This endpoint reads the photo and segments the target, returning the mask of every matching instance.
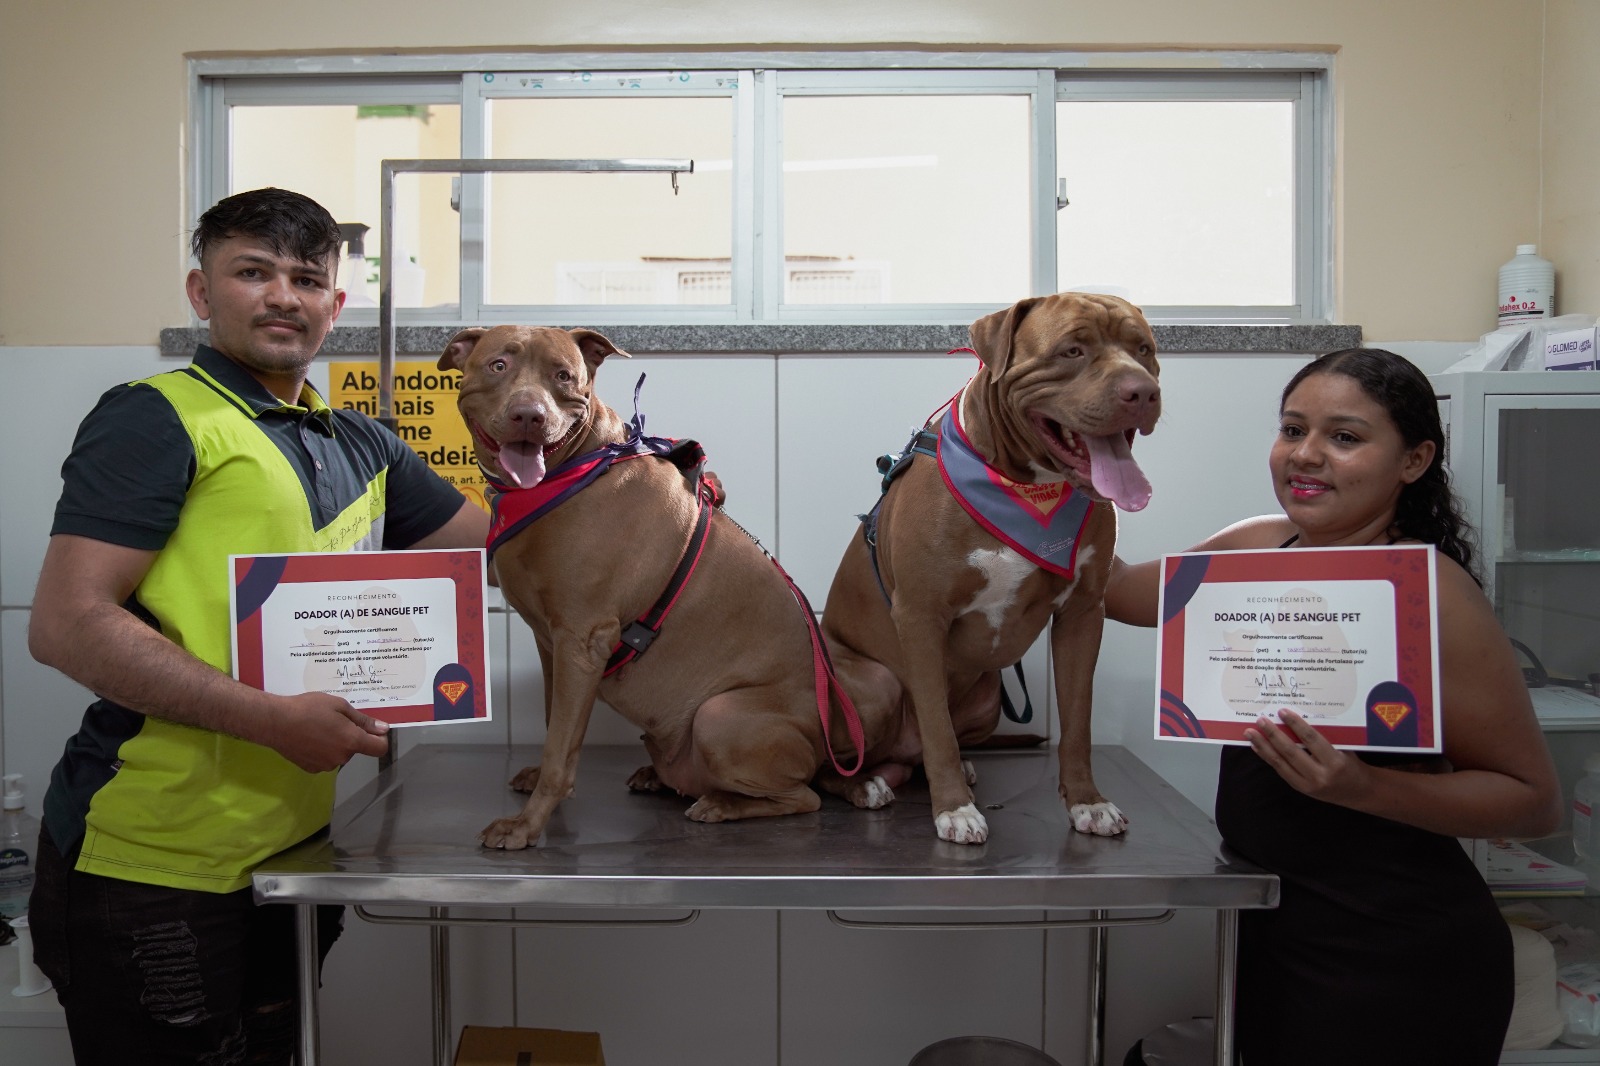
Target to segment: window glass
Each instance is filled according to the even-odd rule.
[[[799,304],[1011,302],[1029,293],[1029,98],[999,95],[851,96],[847,97],[787,95],[782,106],[784,301]]]
[[[494,304],[731,304],[733,107],[730,97],[494,99],[488,102],[490,157],[544,159],[693,159],[696,172],[679,176],[677,195],[667,174],[492,174],[487,177],[485,303]]]
[[[239,106],[231,108],[230,193],[268,186],[291,189],[317,200],[341,223],[358,223],[371,227],[362,240],[368,275],[359,285],[342,264],[339,285],[347,290],[347,307],[376,306],[381,194],[381,161],[387,159],[460,157],[460,106],[453,105],[395,104],[391,105]],[[439,307],[459,304],[460,229],[458,216],[451,206],[451,175],[400,174],[396,177],[394,295],[396,307]]]
[[[751,55],[749,68],[489,72],[467,76],[445,56],[422,73],[301,76],[285,71],[204,77],[207,105],[197,131],[202,161],[196,202],[267,184],[302,190],[328,205],[341,222],[366,225],[367,278],[347,306],[376,305],[381,159],[423,158],[691,160],[695,170],[673,182],[666,173],[398,174],[395,282],[396,308],[437,309],[411,321],[516,315],[521,308],[589,308],[592,322],[818,320],[897,321],[969,321],[974,306],[1002,306],[1033,292],[1089,287],[1125,293],[1159,320],[1240,321],[1325,317],[1328,283],[1326,156],[1331,150],[1320,67],[1214,71],[963,65],[947,58],[920,65],[864,70],[825,56],[815,69],[773,69]],[[1070,206],[1051,212],[1048,187],[1062,181]],[[1055,82],[1054,112],[1039,113]]]
[[[1094,287],[1122,290],[1138,304],[1176,306],[1283,306],[1295,303],[1294,104],[1282,101],[1070,102],[1057,103],[1057,159],[1070,205],[1057,212],[1059,288]]]

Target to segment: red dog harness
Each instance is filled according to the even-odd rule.
[[[648,455],[664,457],[682,470],[696,492],[699,513],[687,546],[665,589],[646,613],[625,627],[602,676],[609,676],[644,652],[652,643],[698,563],[709,535],[713,490],[703,476],[704,452],[697,442],[644,436],[634,431],[624,442],[608,444],[567,461],[533,486],[520,488],[489,478],[491,521],[486,547],[490,559],[501,544],[587,487],[617,462]]]
[[[642,374],[635,391],[635,412],[627,438],[572,458],[526,489],[508,485],[486,474],[492,523],[485,546],[490,559],[499,545],[589,486],[615,463],[643,456],[656,456],[675,463],[690,483],[698,503],[697,521],[669,582],[649,610],[624,628],[602,675],[607,678],[644,653],[655,639],[701,558],[710,530],[715,491],[704,475],[705,454],[698,442],[647,436],[643,433],[644,418],[638,411],[638,394],[645,378]],[[802,610],[811,637],[818,710],[830,760],[841,776],[851,777],[863,767],[865,756],[864,729],[851,699],[838,682],[811,605],[781,565],[752,536],[735,522],[777,569]],[[836,694],[857,758],[854,766],[846,771],[833,754],[830,733],[830,692]]]

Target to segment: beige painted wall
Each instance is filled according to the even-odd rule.
[[[1545,0],[1346,0],[1229,0],[1225,3],[1137,0],[1115,5],[1077,0],[876,0],[760,0],[589,0],[483,0],[464,11],[415,0],[281,0],[267,9],[189,0],[120,4],[103,0],[6,0],[0,14],[0,345],[153,343],[160,328],[189,321],[179,282],[184,267],[185,55],[308,51],[568,48],[913,45],[1049,48],[1288,47],[1337,51],[1339,320],[1362,324],[1370,336],[1446,340],[1472,339],[1492,324],[1495,269],[1520,241],[1539,240],[1541,87],[1551,114],[1591,117],[1600,94],[1580,32],[1594,40],[1595,6],[1582,0],[1550,0],[1552,75],[1542,86]],[[1596,141],[1559,154],[1552,136],[1544,176],[1547,228],[1572,215],[1593,234],[1596,216],[1582,193]],[[1560,252],[1595,243],[1551,234],[1543,241],[1567,276],[1567,294],[1600,311],[1600,277],[1560,262]]]
[[[1548,0],[1547,11],[1542,168],[1543,191],[1542,254],[1557,265],[1557,312],[1600,313],[1600,4],[1592,0]]]

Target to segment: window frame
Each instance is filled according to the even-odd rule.
[[[486,184],[483,176],[468,176],[462,180],[462,305],[465,321],[526,322],[529,310],[601,324],[677,323],[710,324],[754,321],[741,295],[748,288],[753,246],[748,199],[752,159],[743,159],[740,146],[752,139],[744,121],[747,89],[753,72],[746,70],[684,70],[692,79],[681,87],[636,90],[608,84],[586,86],[565,84],[552,88],[534,88],[511,84],[517,79],[556,79],[589,73],[588,67],[574,71],[533,69],[504,72],[467,73],[462,80],[463,158],[492,156],[488,104],[494,100],[623,98],[643,96],[677,98],[731,98],[733,155],[731,268],[733,301],[728,305],[634,304],[489,304],[485,299]],[[621,68],[602,72],[611,79],[637,73],[674,76],[674,68]],[[701,77],[714,82],[719,77],[733,85],[702,84]],[[478,253],[468,256],[469,239]],[[470,109],[473,115],[470,129],[465,117]]]
[[[1001,93],[1030,96],[1030,283],[1035,296],[1057,291],[1056,103],[1063,100],[1282,99],[1294,103],[1295,243],[1294,304],[1280,307],[1144,307],[1151,322],[1197,324],[1331,323],[1334,304],[1333,103],[1331,54],[1287,52],[815,52],[748,53],[596,53],[190,58],[190,152],[186,191],[191,224],[228,189],[229,113],[233,106],[398,103],[434,103],[460,106],[461,158],[488,156],[488,102],[521,96],[660,95],[647,89],[566,85],[533,93],[511,83],[522,77],[563,77],[584,72],[655,76],[677,72],[736,80],[712,93],[705,83],[669,95],[728,95],[733,99],[732,305],[488,304],[483,301],[482,176],[461,178],[461,302],[455,307],[396,309],[401,325],[514,322],[656,324],[967,323],[996,307],[992,304],[786,305],[783,300],[781,117],[783,97],[808,95]],[[352,307],[340,319],[344,325],[376,325],[376,309]]]
[[[1034,161],[1030,188],[1028,281],[1033,295],[1051,291],[1055,273],[1052,215],[1048,272],[1040,256],[1040,182],[1041,114],[1052,124],[1046,139],[1053,145],[1054,88],[1035,70],[1006,71],[989,68],[961,70],[820,70],[771,72],[764,77],[767,120],[764,125],[760,174],[766,195],[759,197],[763,233],[771,235],[772,247],[758,248],[757,262],[764,279],[761,302],[757,306],[759,320],[787,324],[913,322],[967,323],[995,309],[993,303],[896,303],[869,305],[783,304],[784,240],[782,118],[785,97],[986,95],[1027,96],[1030,110],[1030,151]],[[1053,175],[1045,184],[1054,187]]]
[[[1308,71],[1205,72],[1154,71],[1132,76],[1122,71],[1062,71],[1057,80],[1056,102],[1217,101],[1270,101],[1291,103],[1294,110],[1294,303],[1287,305],[1150,305],[1143,309],[1154,322],[1219,324],[1330,321],[1333,304],[1331,173],[1327,164],[1332,125],[1322,128],[1324,116],[1323,79]]]

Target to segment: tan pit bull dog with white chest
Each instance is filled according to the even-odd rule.
[[[487,847],[522,848],[536,843],[555,807],[573,789],[579,750],[596,697],[602,697],[642,730],[650,762],[627,783],[634,790],[672,789],[696,799],[686,816],[706,823],[814,811],[821,801],[809,784],[828,755],[815,684],[811,619],[770,557],[712,503],[707,485],[670,462],[669,441],[643,436],[641,422],[627,423],[594,394],[594,373],[608,355],[627,355],[593,330],[501,326],[462,330],[439,359],[439,369],[463,371],[459,405],[484,471],[506,489],[497,500],[492,560],[503,594],[534,632],[544,674],[547,733],[543,764],[520,772],[511,785],[531,794],[518,816],[494,820],[479,837]]]
[[[1000,719],[1000,671],[1018,661],[1049,622],[1061,730],[1059,789],[1077,831],[1102,835],[1122,833],[1127,820],[1095,787],[1090,765],[1092,681],[1104,625],[1103,598],[1116,540],[1115,506],[1137,511],[1148,503],[1150,487],[1130,455],[1133,436],[1152,432],[1161,408],[1153,332],[1138,309],[1116,297],[1071,293],[1028,299],[973,323],[969,335],[983,365],[939,421],[918,435],[887,483],[882,498],[844,554],[826,604],[823,623],[839,674],[867,726],[865,771],[848,782],[825,771],[819,784],[863,807],[882,806],[920,760],[927,774],[937,835],[943,840],[979,844],[987,838],[987,823],[976,807],[958,748],[990,737]]]

